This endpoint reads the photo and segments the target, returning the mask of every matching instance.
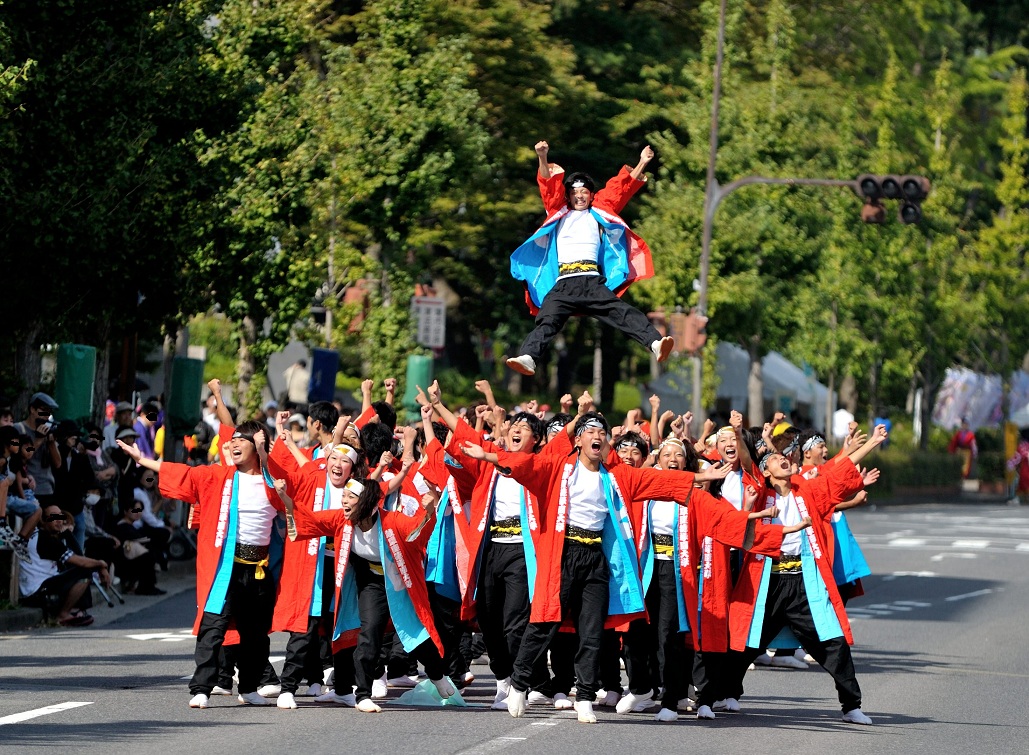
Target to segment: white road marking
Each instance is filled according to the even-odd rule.
[[[92,702],[66,702],[7,716],[0,718],[0,725],[13,724],[39,717],[59,712],[92,704]]]
[[[898,571],[883,577],[881,581],[892,581],[900,577],[935,577],[937,573],[929,571]]]
[[[921,608],[930,607],[932,603],[928,603],[916,601],[894,601],[894,605],[901,606],[909,606],[915,608]]]
[[[952,547],[970,549],[981,549],[989,547],[990,543],[990,540],[966,539],[964,540],[956,540],[952,543]]]
[[[127,638],[142,641],[156,640],[165,641],[184,641],[193,638],[192,631],[187,629],[176,632],[162,632],[143,634],[134,634],[126,635]]]
[[[896,538],[889,541],[888,544],[894,547],[914,547],[926,545],[927,541],[925,539],[915,538]]]
[[[1029,542],[1024,542],[1017,544],[1015,550],[1023,552],[1029,552]]]
[[[995,590],[988,588],[983,589],[964,594],[949,597],[945,598],[946,601],[951,602],[992,594]]]
[[[931,561],[937,562],[942,561],[946,558],[971,559],[976,559],[978,554],[971,553],[957,552],[955,553],[943,553],[937,554],[931,557]]]

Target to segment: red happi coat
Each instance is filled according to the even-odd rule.
[[[560,598],[561,571],[567,516],[569,478],[578,459],[557,453],[535,455],[524,453],[498,452],[499,465],[511,469],[511,475],[537,496],[540,508],[540,530],[536,540],[537,572],[529,622],[560,622],[562,617]],[[684,500],[693,486],[694,474],[687,472],[635,469],[624,464],[611,465],[612,486],[621,498],[628,512],[631,523],[640,521],[642,505],[649,499],[670,500]],[[625,620],[633,617],[608,617],[612,621]]]
[[[416,613],[442,657],[444,652],[442,642],[435,627],[425,579],[425,547],[432,530],[431,526],[425,527],[413,543],[406,540],[422,521],[422,516],[410,517],[399,511],[388,511],[380,507],[378,512],[384,540],[400,572]],[[294,518],[298,542],[306,538],[333,537],[335,541],[335,603],[337,614],[341,607],[340,593],[351,550],[353,526],[342,509],[316,512],[309,512],[305,508],[294,507]],[[356,645],[360,630],[352,630],[341,634],[333,643],[333,652]]]
[[[163,496],[175,500],[179,500],[195,507],[194,523],[198,524],[196,567],[197,578],[196,589],[198,608],[193,629],[194,635],[198,631],[201,618],[220,560],[225,540],[224,524],[227,520],[234,476],[237,470],[234,466],[203,466],[193,467],[178,463],[162,462],[159,477],[159,489]],[[266,487],[266,493],[270,504],[279,511],[285,510],[275,490]]]
[[[741,548],[749,512],[736,510],[730,503],[712,496],[702,489],[694,489],[679,517],[679,566],[685,601],[695,649],[710,652],[727,652],[729,637],[729,605],[732,591],[730,547]],[[777,556],[781,548],[782,527],[755,522],[754,543],[748,552]],[[701,606],[698,588],[701,575],[704,587]],[[696,626],[699,609],[701,626]]]
[[[797,474],[791,478],[791,490],[798,503],[812,520],[812,528],[801,532],[801,536],[813,538],[812,550],[818,570],[848,644],[853,644],[853,638],[848,618],[832,572],[833,540],[830,520],[838,503],[848,500],[864,488],[862,476],[849,458],[841,458],[837,463],[823,466],[818,476],[811,481]],[[731,649],[741,651],[745,649],[759,593],[764,565],[764,556],[756,553],[746,553],[739,580],[732,594],[729,615]],[[767,506],[775,505],[775,493],[765,488]]]
[[[462,597],[461,617],[465,620],[471,620],[475,614],[474,596],[478,578],[479,557],[489,523],[490,506],[500,472],[492,464],[460,455],[460,447],[466,442],[481,445],[489,454],[503,450],[491,441],[484,438],[465,422],[459,422],[448,447],[452,456],[459,457],[466,472],[454,479],[457,496],[460,501],[468,501],[468,507],[464,515],[456,517],[458,581]],[[530,528],[530,536],[535,546],[539,525],[540,510],[538,497],[526,488],[527,516]],[[545,447],[542,453],[567,453],[570,447],[567,441],[568,433],[562,432],[555,436],[555,441]]]

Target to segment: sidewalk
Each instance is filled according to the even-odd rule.
[[[119,603],[113,593],[108,593],[114,602],[114,607],[108,607],[93,589],[94,606],[89,611],[94,618],[92,626],[99,627],[105,626],[119,619],[150,607],[170,597],[195,589],[195,561],[191,559],[186,561],[170,561],[169,572],[158,572],[158,587],[167,591],[167,595],[149,596],[124,595],[125,604]],[[39,628],[43,612],[39,609],[19,608],[0,612],[0,632],[19,632]]]

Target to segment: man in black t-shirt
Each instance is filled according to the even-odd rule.
[[[98,572],[104,584],[111,584],[106,562],[82,556],[71,534],[73,523],[71,516],[52,503],[44,507],[40,525],[29,541],[29,562],[22,566],[19,581],[23,604],[56,611],[55,617],[62,626],[85,626],[93,623],[93,617],[84,611],[91,606],[91,597],[88,590],[94,572]]]

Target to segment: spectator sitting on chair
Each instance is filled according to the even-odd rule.
[[[61,626],[86,626],[93,623],[93,617],[85,611],[93,604],[89,589],[93,573],[97,572],[105,585],[110,585],[110,576],[107,566],[103,561],[87,558],[77,551],[77,546],[71,535],[73,524],[72,517],[54,504],[44,505],[41,525],[29,540],[30,561],[21,568],[19,584],[23,604],[41,608],[52,613]]]
[[[150,538],[148,547],[154,554],[155,561],[163,571],[168,571],[168,561],[167,546],[173,530],[156,514],[163,511],[166,499],[160,494],[157,483],[157,473],[141,466],[136,471],[136,483],[132,499],[135,503],[143,505],[144,509],[139,519],[134,522],[134,527],[142,532],[144,537]],[[130,503],[126,503],[122,509],[132,507]]]

